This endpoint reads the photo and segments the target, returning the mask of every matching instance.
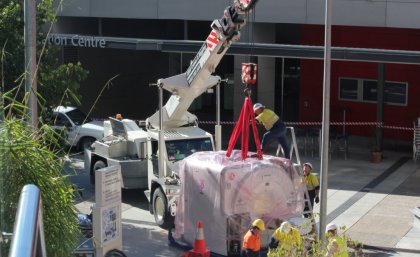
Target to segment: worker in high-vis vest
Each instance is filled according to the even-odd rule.
[[[319,193],[320,187],[318,179],[316,175],[312,173],[313,167],[314,166],[310,163],[308,162],[303,164],[304,181],[305,181],[309,197],[309,201],[313,210],[314,204],[315,203],[319,203]],[[309,206],[307,202],[305,202],[305,208],[304,210],[305,212],[309,210]],[[307,218],[312,215],[306,214],[303,215]],[[306,194],[305,197],[306,199]]]
[[[242,248],[242,252],[241,256],[244,257],[260,257],[260,250],[261,246],[260,231],[264,231],[265,229],[265,225],[263,220],[261,219],[258,219],[254,220],[250,229],[248,230],[243,239]]]
[[[282,148],[286,158],[290,159],[290,148],[287,139],[286,135],[287,129],[285,124],[276,113],[266,107],[260,103],[256,103],[253,107],[256,118],[257,121],[263,124],[263,125],[267,131],[263,136],[261,143],[261,148],[263,152],[267,152],[268,144],[273,140],[277,139]]]
[[[280,248],[280,251],[283,256],[297,256],[299,249],[303,249],[303,241],[301,236],[299,230],[293,227],[288,221],[284,221],[279,228],[277,228],[273,234],[270,239],[269,246],[269,257],[274,250],[275,249]]]
[[[327,253],[324,255],[327,257],[348,257],[349,255],[347,248],[347,246],[346,237],[342,236],[338,236],[338,227],[333,223],[329,223],[326,228],[327,234],[328,243],[327,248]]]

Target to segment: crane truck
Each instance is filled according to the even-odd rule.
[[[156,223],[163,228],[172,226],[177,209],[180,186],[179,172],[179,161],[197,151],[214,151],[214,143],[212,135],[197,126],[197,116],[187,111],[193,100],[220,82],[221,78],[212,74],[232,43],[240,39],[240,31],[246,22],[246,16],[254,7],[257,0],[234,0],[232,5],[225,8],[222,18],[214,20],[211,24],[211,32],[186,71],[186,72],[167,78],[158,80],[156,84],[159,89],[159,110],[146,120],[144,129],[140,128],[134,121],[127,119],[120,120],[111,118],[105,122],[105,135],[103,139],[95,141],[90,148],[85,151],[85,169],[90,173],[92,182],[95,170],[111,165],[121,165],[123,188],[146,188],[145,193],[149,201],[150,211],[154,215]],[[162,88],[172,93],[166,104],[162,107]]]

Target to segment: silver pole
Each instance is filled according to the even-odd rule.
[[[327,206],[328,175],[329,130],[330,118],[330,87],[331,41],[331,30],[332,8],[332,0],[325,0],[325,32],[324,69],[323,110],[322,137],[321,179],[321,185],[320,183],[321,191],[320,213],[319,232],[318,237],[321,241],[325,241],[326,214]]]
[[[220,84],[222,81],[221,79],[216,86],[216,121],[217,123],[215,127],[215,133],[216,147],[216,151],[220,151],[221,149],[221,134],[220,115]]]
[[[282,62],[281,75],[281,115],[282,119],[284,119],[283,115],[284,105],[284,66],[285,62],[284,58],[282,58]]]
[[[158,147],[159,153],[158,158],[159,178],[163,178],[166,174],[164,167],[164,157],[165,159],[164,150],[164,144],[163,123],[163,83],[159,80],[157,84],[159,91],[159,133],[158,137],[159,137]]]
[[[19,256],[26,257],[35,256],[36,251],[42,253],[37,256],[46,256],[46,254],[43,230],[42,213],[42,207],[40,191],[35,185],[25,185],[21,193],[17,210],[12,241],[9,254],[9,257]],[[37,250],[37,245],[40,247]],[[36,243],[38,239],[40,242]]]
[[[27,94],[28,100],[27,102],[29,123],[36,129],[38,123],[37,104],[37,99],[36,94],[37,90],[36,67],[36,23],[35,14],[36,12],[35,5],[36,7],[35,0],[24,0],[24,35],[25,57],[25,93]]]

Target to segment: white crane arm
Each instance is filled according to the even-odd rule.
[[[221,60],[232,43],[240,39],[240,31],[246,22],[246,14],[250,12],[258,0],[234,0],[233,5],[227,7],[222,18],[214,20],[211,25],[212,30],[185,73],[180,74],[167,78],[158,80],[158,84],[162,85],[164,88],[173,94],[163,108],[163,124],[164,128],[182,126],[196,121],[197,117],[187,111],[194,99],[221,81],[220,77],[211,75],[215,70]],[[148,118],[148,123],[157,129],[159,126],[159,116],[157,111],[154,115]]]

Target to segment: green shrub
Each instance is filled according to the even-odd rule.
[[[49,126],[42,126],[39,130],[34,130],[21,119],[7,118],[0,126],[0,191],[1,206],[2,212],[1,231],[12,232],[20,193],[25,184],[34,184],[40,188],[43,207],[44,229],[48,256],[64,257],[69,256],[76,246],[77,238],[80,232],[75,216],[75,209],[73,201],[73,189],[66,177],[61,175],[65,163],[60,159],[57,153],[49,143],[55,144],[57,140],[55,134]],[[8,255],[8,245],[2,245],[3,257]]]

